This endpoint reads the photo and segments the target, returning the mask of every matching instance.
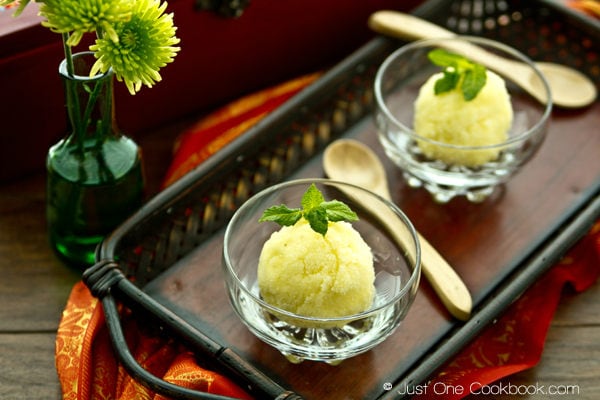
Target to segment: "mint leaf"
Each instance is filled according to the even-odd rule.
[[[454,89],[457,85],[460,79],[460,75],[458,73],[447,71],[443,71],[443,77],[437,80],[434,85],[434,93],[437,95],[441,93],[448,92]]]
[[[481,89],[485,86],[487,78],[486,73],[485,67],[475,64],[473,68],[465,72],[461,88],[465,101],[469,101],[475,98]]]
[[[322,194],[316,187],[313,183],[310,186],[304,194],[301,201],[301,205],[304,210],[309,210],[313,208],[318,207],[321,203],[325,201],[325,200]]]
[[[321,206],[325,209],[328,220],[333,222],[344,221],[354,221],[358,220],[357,214],[351,210],[349,206],[344,203],[337,200],[333,200],[331,201],[322,203]]]
[[[435,65],[446,68],[447,67],[457,67],[459,63],[463,57],[454,53],[449,52],[442,49],[434,49],[429,52],[428,55],[429,60]]]
[[[275,222],[283,226],[290,226],[295,224],[302,216],[302,210],[297,208],[295,209],[291,209],[284,205],[280,205],[276,206],[273,206],[265,210],[263,214],[259,220],[259,222],[263,222],[270,221]]]
[[[358,216],[344,203],[336,200],[326,201],[321,193],[313,183],[303,195],[301,201],[302,209],[296,208],[290,208],[284,205],[273,206],[265,210],[259,220],[259,222],[264,222],[268,221],[275,222],[283,226],[290,226],[295,224],[301,218],[305,218],[314,231],[323,235],[327,233],[329,221],[333,222],[346,221],[354,221],[358,220]]]
[[[315,232],[319,233],[324,236],[327,232],[328,228],[328,220],[326,210],[322,207],[317,207],[305,212],[304,217],[309,223],[311,227]]]
[[[443,68],[443,76],[437,80],[434,85],[434,93],[438,95],[453,90],[459,86],[466,102],[474,99],[486,84],[486,69],[483,65],[475,63],[460,55],[441,49],[434,49],[427,54],[429,59],[433,64]]]

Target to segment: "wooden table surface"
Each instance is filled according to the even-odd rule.
[[[81,272],[70,268],[59,261],[48,246],[45,225],[45,175],[43,171],[37,174],[0,185],[0,399],[60,399],[61,395],[54,362],[55,337],[61,314],[72,286],[80,279]],[[570,394],[554,394],[558,398],[593,399],[600,398],[600,282],[581,295],[566,291],[550,328],[542,359],[536,367],[503,380],[503,384],[522,385],[526,389],[554,387],[559,390],[568,390]],[[156,193],[159,183],[170,160],[171,144],[175,136],[186,123],[158,130],[139,139],[144,151],[149,194]],[[493,396],[500,399],[547,398],[546,394]],[[470,396],[477,399],[484,396]]]

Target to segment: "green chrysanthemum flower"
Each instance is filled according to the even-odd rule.
[[[97,60],[92,68],[91,75],[101,72],[106,72],[111,66],[118,81],[124,81],[130,93],[134,94],[140,90],[142,84],[152,88],[154,83],[161,80],[159,69],[172,62],[180,48],[175,46],[180,40],[175,36],[176,28],[173,22],[173,14],[164,14],[167,3],[160,4],[160,0],[136,0],[133,6],[131,19],[125,22],[119,22],[113,26],[120,40],[115,41],[104,38],[97,39],[95,44],[89,48],[96,53]]]
[[[112,41],[118,41],[118,37],[116,32],[113,27],[116,23],[129,20],[131,16],[133,3],[131,0],[42,0],[39,14],[47,19],[41,24],[58,33],[69,33],[70,36],[66,44],[70,46],[76,46],[86,32],[92,32],[96,31],[100,36],[107,35]]]

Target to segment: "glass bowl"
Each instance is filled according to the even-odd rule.
[[[376,103],[375,116],[379,139],[388,157],[403,170],[403,174],[409,186],[426,188],[438,202],[446,202],[456,196],[465,196],[472,202],[484,201],[493,191],[495,187],[505,182],[523,166],[539,148],[546,134],[546,128],[553,102],[541,103],[514,83],[510,77],[503,76],[506,86],[512,111],[512,122],[507,122],[508,131],[505,138],[498,136],[496,141],[485,139],[474,145],[473,139],[465,140],[460,144],[448,144],[447,135],[471,135],[479,140],[500,124],[498,114],[491,111],[486,115],[473,112],[474,106],[461,107],[466,114],[460,118],[447,107],[437,107],[434,112],[427,112],[429,128],[421,128],[418,135],[414,130],[415,104],[421,87],[431,76],[442,70],[427,58],[430,50],[442,48],[469,58],[476,57],[481,48],[505,60],[517,61],[524,64],[534,80],[545,90],[547,99],[551,99],[549,87],[543,75],[528,58],[513,48],[494,41],[476,37],[456,36],[451,38],[423,40],[404,45],[386,58],[377,72],[374,85]],[[444,139],[428,132],[443,132]]]
[[[335,365],[343,360],[367,351],[383,341],[393,333],[405,316],[416,294],[420,277],[420,247],[414,227],[404,213],[393,204],[371,192],[349,184],[323,179],[306,179],[286,182],[263,190],[246,201],[236,212],[228,224],[224,238],[223,267],[229,299],[236,313],[255,336],[277,349],[290,361],[296,363],[306,360],[320,361]],[[375,278],[375,294],[373,303],[369,309],[361,313],[333,318],[314,318],[292,313],[269,304],[261,298],[258,285],[257,270],[260,255],[263,245],[280,226],[273,222],[258,222],[264,210],[272,206],[283,204],[293,207],[300,207],[302,195],[313,182],[327,200],[338,200],[348,204],[360,219],[351,223],[370,247],[373,255]]]

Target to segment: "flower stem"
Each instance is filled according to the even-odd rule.
[[[74,77],[74,66],[73,62],[71,49],[67,42],[69,38],[69,33],[67,32],[62,34],[63,42],[63,47],[65,58],[67,65],[67,70],[68,74],[72,77]]]

